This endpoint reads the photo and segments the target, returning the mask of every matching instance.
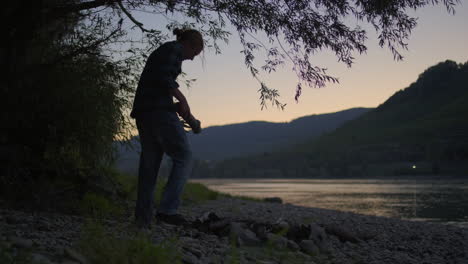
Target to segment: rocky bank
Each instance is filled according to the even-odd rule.
[[[176,237],[183,263],[202,264],[215,263],[260,263],[264,264],[283,263],[356,263],[383,264],[387,263],[430,264],[443,263],[468,264],[468,229],[452,226],[433,223],[415,222],[322,209],[296,206],[289,204],[283,204],[276,200],[261,202],[229,198],[224,198],[195,205],[183,205],[179,211],[193,223],[189,226],[177,226],[166,224],[153,225],[150,235],[154,244]],[[87,259],[77,251],[75,246],[81,235],[81,229],[86,221],[84,217],[42,212],[25,212],[1,208],[0,213],[0,241],[16,250],[31,249],[33,258],[40,263],[88,263]],[[103,223],[108,231],[117,233],[122,237],[130,237],[134,235],[131,220],[106,219]]]

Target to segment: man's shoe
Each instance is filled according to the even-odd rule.
[[[188,225],[189,223],[182,215],[178,214],[171,214],[157,213],[156,218],[158,222],[164,222],[168,224],[177,225]]]

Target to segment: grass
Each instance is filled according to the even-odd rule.
[[[43,264],[36,261],[32,258],[32,253],[30,249],[26,249],[14,248],[11,244],[4,241],[0,241],[0,263],[3,264]]]
[[[220,193],[220,197],[233,198],[249,201],[262,202],[263,202],[263,199],[261,198],[251,197],[247,196],[233,195],[224,193]]]
[[[205,201],[211,200],[215,200],[221,198],[233,198],[245,200],[250,201],[254,201],[258,202],[263,201],[261,198],[257,198],[245,196],[237,196],[218,192],[210,189],[206,186],[202,184],[188,181],[185,185],[183,193],[181,197],[184,203],[201,203]],[[119,172],[115,169],[110,171],[116,180],[121,186],[126,198],[134,200],[136,199],[137,187],[137,183],[138,181],[137,176],[130,175]],[[156,203],[160,203],[162,196],[167,180],[162,178],[163,179],[158,179],[156,188],[155,193],[155,199]]]
[[[79,208],[80,212],[84,215],[89,216],[96,218],[103,218],[109,216],[118,216],[124,214],[124,208],[118,205],[105,196],[90,192],[89,192],[84,195],[83,199],[79,202]]]
[[[23,257],[19,258],[16,256],[14,256],[13,250],[11,246],[3,242],[0,242],[0,263],[10,264],[17,263],[27,263],[27,260],[29,260],[29,258],[25,258]]]
[[[74,205],[82,215],[100,219],[108,217],[117,217],[122,216],[126,213],[125,203],[121,203],[123,199],[112,199],[105,195],[97,193],[89,192],[84,195],[82,199],[74,203]],[[189,181],[185,184],[181,199],[183,204],[199,204],[210,200],[214,200],[222,198],[234,198],[249,201],[262,202],[262,198],[257,198],[245,196],[238,196],[217,192],[200,183],[192,182]],[[108,168],[107,172],[112,180],[113,178],[120,188],[119,192],[124,200],[136,200],[138,179],[137,176],[133,176],[128,174],[122,173],[113,168]],[[158,179],[155,191],[155,203],[159,204],[161,200],[167,180],[163,178],[162,179]]]
[[[159,244],[154,244],[148,236],[142,233],[137,234],[134,238],[126,238],[118,237],[113,234],[108,234],[102,225],[97,222],[88,222],[84,228],[83,234],[78,244],[78,251],[85,256],[89,263],[98,264],[166,264],[177,264],[182,263],[181,259],[181,255],[178,250],[178,242],[176,238],[169,239]]]

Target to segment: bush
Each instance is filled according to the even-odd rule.
[[[117,216],[123,214],[124,210],[115,203],[111,201],[105,196],[94,193],[86,193],[80,203],[79,208],[82,214],[96,218],[102,218],[110,216]]]

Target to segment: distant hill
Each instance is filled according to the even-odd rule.
[[[319,136],[326,132],[332,131],[347,121],[354,119],[369,111],[371,108],[354,108],[334,113],[314,115],[302,117],[286,123],[276,123],[257,121],[244,123],[209,127],[204,129],[201,134],[195,135],[190,132],[189,137],[193,150],[196,159],[201,160],[218,161],[231,158],[267,153],[280,148],[290,147],[294,144]],[[138,165],[139,142],[137,142],[138,138],[134,137],[132,141],[135,148],[131,149],[116,144],[119,150],[119,159],[117,163],[117,167],[128,172],[136,173]]]
[[[452,61],[446,61],[429,68],[419,76],[418,80],[407,88],[397,92],[385,102],[375,109],[346,124],[335,131],[324,135],[301,146],[302,151],[314,152],[318,150],[333,152],[341,151],[343,147],[360,148],[370,145],[393,144],[412,146],[420,145],[426,148],[430,145],[439,145],[444,148],[458,146],[465,146],[468,142],[468,63],[460,65]]]
[[[275,175],[279,177],[340,176],[390,175],[407,174],[463,174],[468,176],[468,63],[458,64],[452,61],[445,61],[429,68],[420,75],[418,79],[407,88],[397,92],[379,107],[364,114],[333,131],[304,142],[287,151],[282,151],[266,156],[251,157],[247,160],[231,160],[219,165],[217,175],[222,171],[226,171],[229,177],[251,173],[248,177],[257,175],[261,177]]]
[[[356,108],[333,113],[307,116],[299,118],[287,123],[276,123],[257,121],[244,123],[210,127],[203,130],[203,133],[199,135],[190,134],[189,138],[193,147],[195,156],[199,159],[217,161],[229,158],[268,152],[280,148],[288,147],[292,145],[317,136],[335,129],[347,121],[355,118],[370,110],[367,108]]]

